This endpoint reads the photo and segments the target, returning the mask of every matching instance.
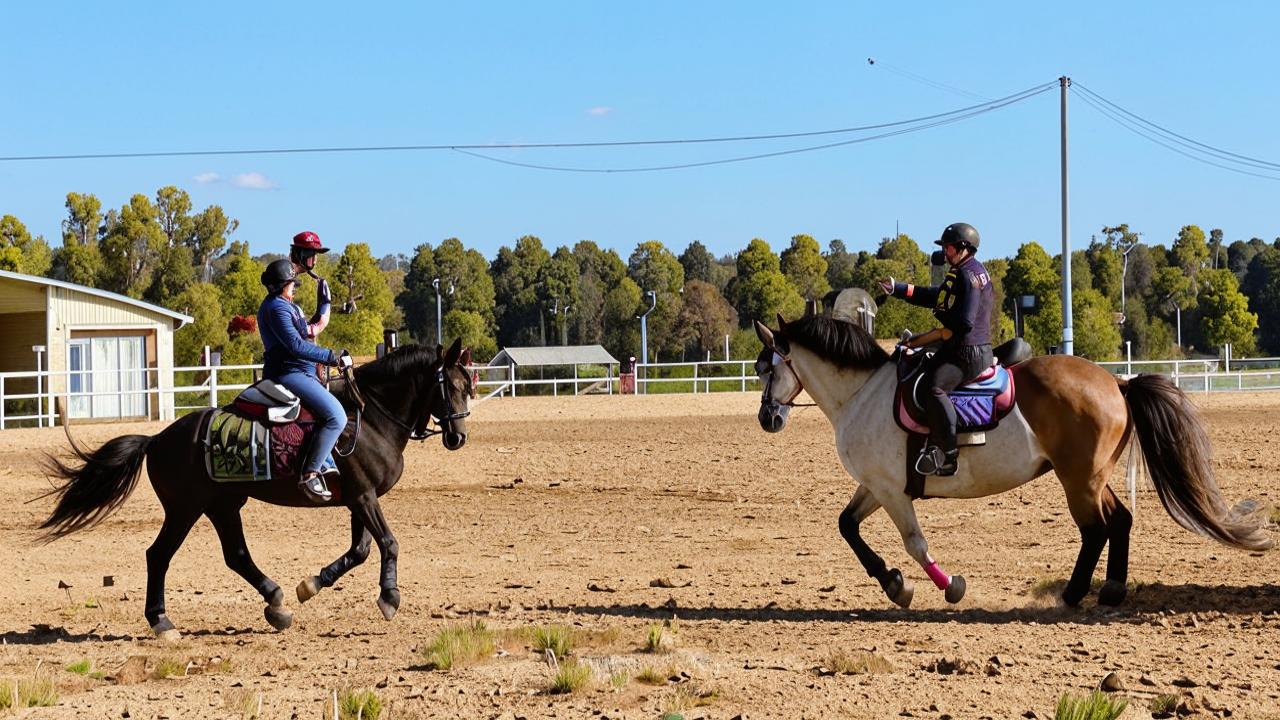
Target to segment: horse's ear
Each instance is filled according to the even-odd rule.
[[[462,351],[459,361],[461,365],[468,366],[472,364],[472,352],[470,347],[465,347]]]
[[[772,349],[775,343],[773,333],[769,328],[759,321],[755,319],[754,324],[757,335],[765,347]]]
[[[780,331],[781,330],[785,329],[787,323],[779,311],[776,316],[778,323]]]
[[[462,351],[461,338],[457,338],[451,345],[448,350],[444,352],[444,361],[443,363],[445,367],[451,367],[457,364]]]
[[[816,312],[816,308],[817,304],[816,300],[808,299],[805,303],[805,308],[804,315],[807,317],[813,316]]]

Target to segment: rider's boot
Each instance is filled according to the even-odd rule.
[[[340,478],[340,473],[332,454],[330,454],[325,457],[321,467],[320,472],[326,483],[333,482]]]
[[[958,471],[958,449],[953,447],[952,449],[943,451],[943,463],[937,467],[935,474],[939,476],[952,476]]]
[[[324,477],[321,473],[312,471],[304,474],[299,482],[299,488],[308,499],[317,504],[323,504],[332,500],[332,494],[328,488]]]

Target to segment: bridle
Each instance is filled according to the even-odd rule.
[[[470,410],[454,411],[448,393],[444,367],[442,363],[436,370],[435,381],[448,414],[438,418],[429,411],[430,402],[426,397],[423,401],[424,409],[413,424],[406,423],[395,414],[388,410],[376,396],[371,393],[366,393],[370,404],[403,430],[408,431],[410,440],[423,441],[446,432],[451,432],[453,422],[470,416]],[[348,379],[348,383],[359,399],[361,394],[354,382],[353,372]],[[428,427],[433,417],[437,423],[437,428]],[[448,422],[449,427],[445,427]]]
[[[759,373],[765,376],[765,382],[762,392],[761,403],[790,407],[814,407],[817,403],[794,403],[795,398],[805,390],[791,362],[789,354],[783,354],[775,345],[769,348],[774,360],[766,371]],[[774,376],[774,369],[780,362],[786,365],[795,379],[795,388],[786,400],[779,401],[771,397],[771,393]]]

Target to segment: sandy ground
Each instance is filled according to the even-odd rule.
[[[834,455],[830,425],[816,409],[796,412],[784,433],[768,436],[755,423],[756,394],[489,400],[475,409],[466,448],[450,454],[437,443],[409,447],[406,477],[383,501],[400,546],[401,613],[386,623],[376,608],[377,556],[303,607],[292,598],[292,587],[346,549],[347,513],[248,505],[244,522],[257,563],[288,589],[297,623],[281,634],[266,626],[257,594],[224,566],[211,525],[199,522],[169,571],[168,614],[186,635],[173,645],[153,639],[143,618],[144,553],[160,524],[160,508],[145,481],[123,510],[93,530],[41,547],[30,541],[50,501],[25,503],[47,487],[37,462],[43,452],[66,452],[60,429],[0,432],[0,471],[11,505],[0,531],[7,569],[0,593],[0,684],[34,676],[52,679],[61,690],[57,706],[25,711],[31,717],[157,718],[206,717],[323,718],[332,691],[372,687],[384,702],[383,718],[659,718],[673,710],[689,718],[981,718],[1051,717],[1059,695],[1090,690],[1114,670],[1132,703],[1123,718],[1149,718],[1148,702],[1167,693],[1204,717],[1280,718],[1280,578],[1270,557],[1231,550],[1181,530],[1164,513],[1149,487],[1140,492],[1132,545],[1132,593],[1120,609],[1058,607],[1053,595],[1073,567],[1079,537],[1052,476],[990,500],[930,500],[917,506],[933,552],[949,571],[966,575],[970,592],[961,604],[950,607],[906,555],[886,515],[876,513],[863,526],[869,543],[916,581],[914,607],[896,609],[862,570],[836,529],[836,518],[854,489]],[[1268,504],[1280,496],[1280,393],[1199,396],[1212,435],[1220,484],[1229,500],[1251,495]],[[500,634],[500,652],[476,664],[446,672],[429,669],[422,651],[441,628],[478,618]],[[546,692],[552,672],[527,639],[529,627],[571,625],[578,635],[574,654],[595,670],[589,687],[563,696]],[[863,652],[888,663],[876,673],[832,674],[817,669]],[[94,445],[124,432],[156,432],[159,425],[78,427],[78,437]],[[651,627],[665,621],[665,653],[643,652]],[[106,678],[82,677],[63,668],[85,659]],[[179,668],[177,677],[149,678],[164,667]]]

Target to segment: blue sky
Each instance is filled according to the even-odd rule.
[[[0,115],[0,155],[414,144],[603,141],[809,131],[904,119],[971,105],[972,97],[907,78],[904,72],[988,98],[1002,96],[1067,75],[1114,102],[1192,138],[1265,160],[1280,161],[1274,37],[1280,14],[1273,3],[951,3],[533,3],[360,5],[319,3],[124,3],[93,7],[60,3],[10,3],[0,10],[5,109]],[[307,155],[0,162],[0,214],[13,214],[57,245],[66,192],[93,192],[109,207],[171,183],[189,190],[197,208],[216,203],[242,222],[236,236],[257,252],[279,250],[297,230],[313,229],[332,247],[361,240],[380,256],[454,236],[490,257],[523,234],[537,234],[551,248],[589,238],[626,256],[638,242],[656,238],[678,253],[695,238],[718,254],[735,252],[759,236],[780,251],[797,232],[867,250],[899,226],[918,240],[931,240],[949,222],[964,220],[981,229],[986,256],[1009,255],[1025,240],[1060,248],[1057,89],[1009,108],[920,133],[824,151],[679,171],[609,175],[548,172],[496,164],[449,151]],[[1224,228],[1227,240],[1280,236],[1276,180],[1244,176],[1188,160],[1132,134],[1071,96],[1071,221],[1073,245],[1081,248],[1101,226],[1127,222],[1151,242],[1169,242],[1183,224]],[[493,151],[498,158],[551,165],[625,167],[700,161],[817,144],[812,139],[709,146]]]

